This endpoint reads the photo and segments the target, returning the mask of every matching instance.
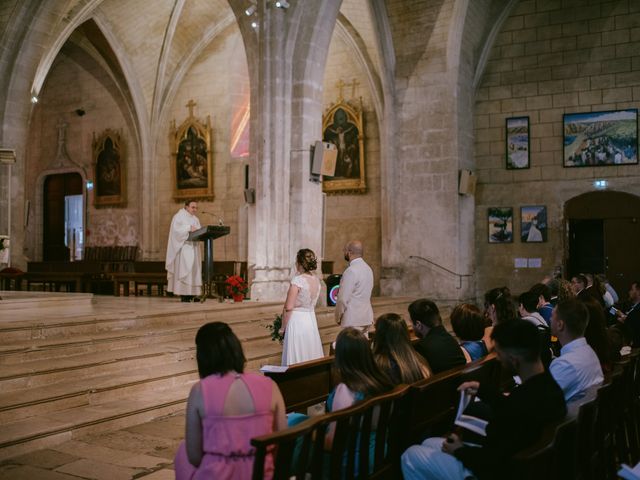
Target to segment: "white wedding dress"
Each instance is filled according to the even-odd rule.
[[[320,293],[320,287],[318,279],[310,275],[297,275],[292,279],[291,284],[299,288],[299,292],[297,296],[295,305],[288,322],[283,343],[282,365],[286,366],[323,357],[324,353],[319,333],[314,309]]]

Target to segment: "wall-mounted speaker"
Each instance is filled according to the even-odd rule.
[[[459,195],[468,195],[473,196],[475,193],[477,178],[472,171],[468,170],[460,170],[459,177]]]
[[[333,143],[317,141],[314,146],[312,159],[311,174],[318,176],[334,176],[337,158],[337,148]]]

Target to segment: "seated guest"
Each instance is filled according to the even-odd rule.
[[[600,362],[594,351],[587,343],[584,334],[589,318],[588,310],[581,301],[576,299],[560,302],[554,309],[551,326],[552,334],[557,337],[562,347],[559,357],[553,360],[550,365],[550,372],[563,391],[567,402],[573,401],[581,398],[589,387],[601,384],[604,378]]]
[[[220,322],[207,323],[199,329],[196,336],[196,355],[200,380],[191,388],[186,409],[186,439],[180,445],[175,460],[175,475],[177,480],[190,479],[250,479],[252,475],[254,449],[249,442],[252,438],[286,428],[285,408],[283,399],[278,387],[270,378],[252,373],[244,373],[245,359],[240,342],[227,324]],[[266,458],[265,479],[273,476],[273,458]]]
[[[375,361],[382,371],[386,373],[394,384],[410,384],[429,377],[431,373],[423,357],[416,352],[411,343],[406,322],[400,315],[393,313],[388,313],[378,317],[375,323],[375,335],[373,341],[373,353]]]
[[[537,312],[540,314],[547,324],[547,326],[550,326],[551,316],[553,307],[550,301],[552,296],[551,290],[548,285],[542,284],[544,283],[540,283],[533,286],[530,291],[536,295],[538,299]]]
[[[457,434],[451,434],[446,438],[429,438],[420,445],[415,445],[407,449],[401,457],[402,472],[405,480],[421,479],[462,480],[474,477],[481,480],[510,479],[514,477],[509,469],[509,459],[516,453],[534,443],[540,436],[545,425],[563,418],[566,413],[566,407],[562,391],[558,385],[544,368],[539,357],[538,331],[528,322],[515,321],[498,324],[492,332],[497,356],[504,370],[521,378],[523,383],[506,396],[501,394],[491,386],[474,381],[462,383],[458,389],[472,395],[476,395],[491,407],[492,415],[487,427],[483,446],[466,445]]]
[[[451,313],[451,322],[453,330],[460,342],[461,347],[468,353],[471,362],[480,359],[488,354],[488,350],[483,340],[485,332],[485,321],[481,312],[475,305],[465,303],[456,306]]]
[[[601,274],[595,275],[599,281],[604,287],[606,291],[604,298],[606,305],[608,308],[612,306],[617,303],[618,303],[619,299],[617,292],[609,282],[605,275]]]
[[[385,392],[393,388],[393,384],[386,374],[380,370],[374,360],[369,340],[364,335],[361,331],[353,327],[347,327],[340,332],[336,340],[335,357],[335,365],[340,382],[331,393],[326,402],[327,413],[350,407],[357,402]],[[330,424],[325,437],[325,449],[330,450],[332,446],[336,428],[335,424]],[[375,440],[375,432],[371,432],[370,451],[369,456],[370,468],[373,467]],[[356,458],[356,466],[360,460]]]
[[[599,281],[596,276],[589,273],[583,274],[587,280],[587,286],[585,289],[592,297],[598,301],[603,309],[606,307],[606,303],[604,297],[606,290],[602,284]]]
[[[573,290],[572,284],[568,281],[562,278],[556,278],[551,280],[548,284],[551,291],[551,295],[550,302],[554,308],[558,302],[569,299],[575,297]]]
[[[491,290],[485,293],[485,313],[484,311],[485,318],[489,324],[485,330],[485,335],[483,339],[489,351],[493,351],[493,344],[491,338],[491,332],[494,326],[500,323],[516,319],[517,317],[513,300],[510,291],[507,287],[499,287]]]
[[[434,374],[441,372],[466,363],[464,353],[454,338],[447,331],[443,325],[438,309],[434,302],[427,299],[419,299],[410,304],[408,308],[415,334],[421,339],[415,346],[416,351],[424,357]]]
[[[589,319],[584,334],[586,341],[596,354],[602,368],[603,372],[610,372],[613,366],[612,361],[612,357],[611,342],[607,331],[605,315],[600,305],[595,299],[588,298],[582,301],[587,308]]]
[[[624,326],[629,333],[632,339],[632,345],[635,347],[640,347],[640,281],[636,281],[631,284],[631,287],[629,293],[629,297],[631,304],[631,308],[623,312],[618,311],[618,320],[624,323]]]
[[[551,350],[551,341],[550,328],[540,314],[536,310],[538,303],[538,296],[532,291],[522,293],[519,297],[519,304],[518,311],[521,319],[530,322],[538,329],[540,340],[540,353],[542,362],[546,369],[549,365],[552,357]]]

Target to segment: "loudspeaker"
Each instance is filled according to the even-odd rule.
[[[466,170],[460,170],[459,179],[459,195],[474,195],[475,193],[477,178],[472,171]]]
[[[333,143],[317,141],[314,146],[311,171],[311,175],[326,176],[334,176],[337,158],[337,148]]]
[[[327,306],[335,306],[337,302],[338,297],[340,280],[342,275],[336,274],[328,276],[326,281],[327,291]]]
[[[245,188],[244,191],[244,198],[246,203],[249,204],[254,204],[255,202],[255,189],[251,188]]]

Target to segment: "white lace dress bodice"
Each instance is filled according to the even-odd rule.
[[[305,311],[314,311],[320,292],[320,287],[318,279],[312,275],[302,275],[297,275],[292,279],[291,284],[297,286],[299,290],[295,303],[294,310]]]

